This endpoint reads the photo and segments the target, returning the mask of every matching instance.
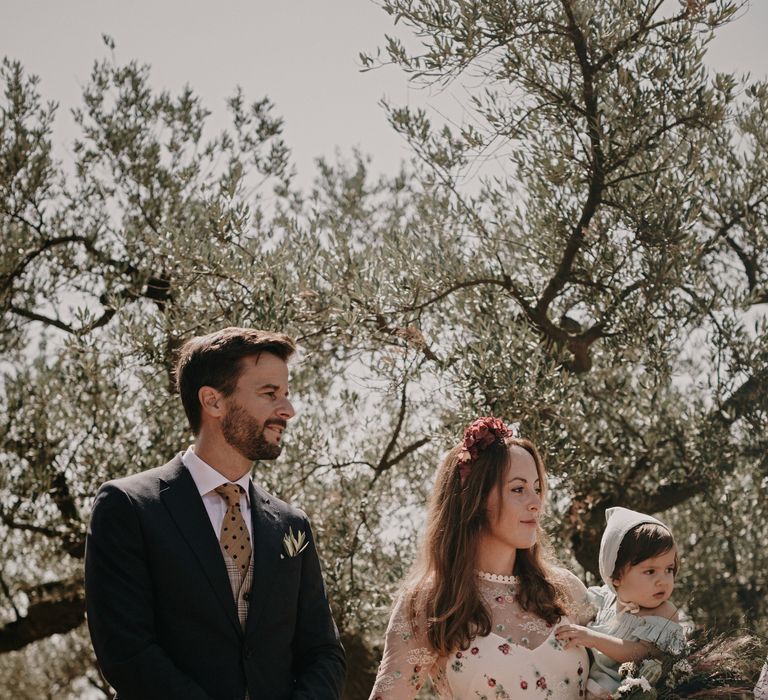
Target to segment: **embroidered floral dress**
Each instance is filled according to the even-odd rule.
[[[681,624],[661,616],[649,615],[643,616],[629,612],[616,612],[616,595],[606,586],[588,588],[588,600],[597,610],[595,620],[588,625],[591,629],[628,641],[645,641],[654,645],[664,652],[679,654],[685,649],[687,623]],[[593,649],[594,660],[589,677],[590,692],[596,696],[607,691],[612,694],[619,687],[621,680],[618,670],[620,663],[600,652]]]
[[[407,607],[401,599],[395,607],[388,627],[384,654],[370,700],[412,700],[429,677],[440,699],[446,700],[502,700],[527,696],[535,698],[558,700],[573,700],[584,697],[589,665],[586,649],[580,648],[564,649],[554,636],[556,625],[550,625],[519,607],[516,597],[517,578],[509,576],[500,576],[478,572],[478,589],[491,614],[493,631],[487,636],[474,638],[467,650],[456,650],[448,658],[438,656],[428,644],[424,617],[417,617],[414,632],[409,621]],[[582,625],[595,612],[586,601],[584,586],[569,572],[558,569],[557,573],[572,594],[573,611],[571,618],[562,618],[561,625],[570,622]]]

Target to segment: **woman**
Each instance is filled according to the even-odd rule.
[[[568,699],[583,697],[589,669],[587,651],[578,647],[565,650],[553,634],[559,622],[585,623],[590,617],[585,588],[573,574],[552,566],[545,554],[539,521],[546,492],[546,473],[539,453],[530,441],[514,438],[500,419],[485,417],[471,424],[440,466],[429,511],[427,530],[420,557],[399,597],[389,623],[383,658],[370,700],[411,700],[429,677],[440,698],[475,698],[498,699],[531,696]]]

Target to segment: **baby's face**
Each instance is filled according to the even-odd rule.
[[[643,561],[626,569],[620,578],[613,580],[618,596],[622,601],[636,603],[643,608],[656,608],[669,599],[674,588],[674,577],[676,553],[677,549],[673,548],[667,552]]]

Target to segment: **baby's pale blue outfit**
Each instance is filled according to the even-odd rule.
[[[628,641],[646,641],[656,646],[663,652],[678,654],[685,650],[686,632],[682,624],[660,616],[649,615],[643,616],[627,612],[616,613],[615,604],[617,595],[606,586],[588,588],[588,600],[597,610],[595,620],[587,625],[590,629]],[[594,660],[590,668],[588,691],[593,682],[600,686],[599,690],[615,693],[622,680],[617,670],[621,664],[593,648]],[[597,694],[598,689],[592,689],[592,693]]]

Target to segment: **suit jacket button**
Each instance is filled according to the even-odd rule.
[[[248,592],[247,592],[243,594],[243,598],[245,601],[249,601],[250,597],[250,593]]]

